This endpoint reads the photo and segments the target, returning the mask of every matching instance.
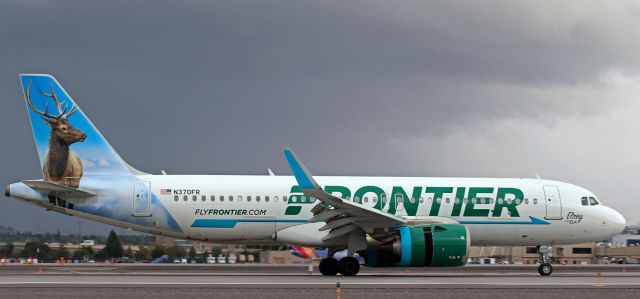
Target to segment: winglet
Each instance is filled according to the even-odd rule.
[[[290,148],[284,146],[283,153],[301,189],[318,189],[320,188],[304,165],[302,163]]]

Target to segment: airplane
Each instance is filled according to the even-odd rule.
[[[329,249],[320,249],[300,246],[292,245],[290,251],[292,255],[305,259],[315,260],[318,259],[323,259],[327,257],[329,253]],[[338,251],[333,253],[333,257],[338,260],[341,259],[347,255],[347,250]],[[352,256],[360,261],[361,258],[357,253]]]
[[[387,177],[337,176],[313,176],[291,149],[285,147],[282,152],[294,176],[266,175],[156,175],[137,170],[123,160],[53,76],[45,74],[20,74],[20,80],[43,174],[43,179],[23,180],[6,186],[5,195],[60,213],[146,233],[185,239],[238,244],[283,244],[328,249],[328,255],[318,264],[321,275],[357,275],[361,266],[355,255],[363,256],[366,267],[446,267],[463,266],[467,262],[470,246],[538,246],[539,274],[547,277],[553,271],[547,250],[548,246],[605,240],[623,231],[626,222],[621,214],[605,205],[589,190],[572,184],[551,180],[511,178]],[[333,254],[344,250],[346,254],[339,259]]]

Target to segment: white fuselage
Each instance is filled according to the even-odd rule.
[[[311,209],[318,203],[301,195],[294,177],[286,176],[143,175],[135,177],[127,184],[109,184],[110,177],[83,178],[80,188],[94,191],[98,194],[92,205],[99,205],[103,200],[132,207],[129,211],[115,210],[104,214],[105,205],[83,210],[79,203],[70,208],[57,206],[19,182],[10,186],[11,195],[57,211],[135,230],[181,238],[233,243],[284,243],[311,246],[339,246],[343,244],[324,244],[320,238],[325,233],[317,230],[319,224],[307,222],[312,216]],[[625,220],[618,212],[601,204],[584,204],[583,198],[596,198],[591,192],[578,186],[555,181],[531,179],[445,178],[387,177],[328,177],[315,177],[321,186],[335,195],[406,218],[415,223],[434,218],[465,224],[469,228],[472,245],[523,245],[568,244],[604,240],[618,233],[624,228]],[[124,190],[113,190],[114,186],[124,186]]]

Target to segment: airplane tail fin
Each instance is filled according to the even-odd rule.
[[[90,175],[119,175],[140,173],[125,162],[117,153],[53,76],[46,74],[20,74],[20,78],[27,106],[28,113],[35,140],[37,150],[45,181],[69,187],[77,188],[82,177]]]

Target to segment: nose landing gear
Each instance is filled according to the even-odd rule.
[[[548,258],[551,252],[551,246],[547,246],[543,247],[541,246],[537,246],[537,251],[539,255],[540,264],[538,268],[538,273],[543,276],[549,276],[553,272],[553,268],[549,262],[548,263]]]

